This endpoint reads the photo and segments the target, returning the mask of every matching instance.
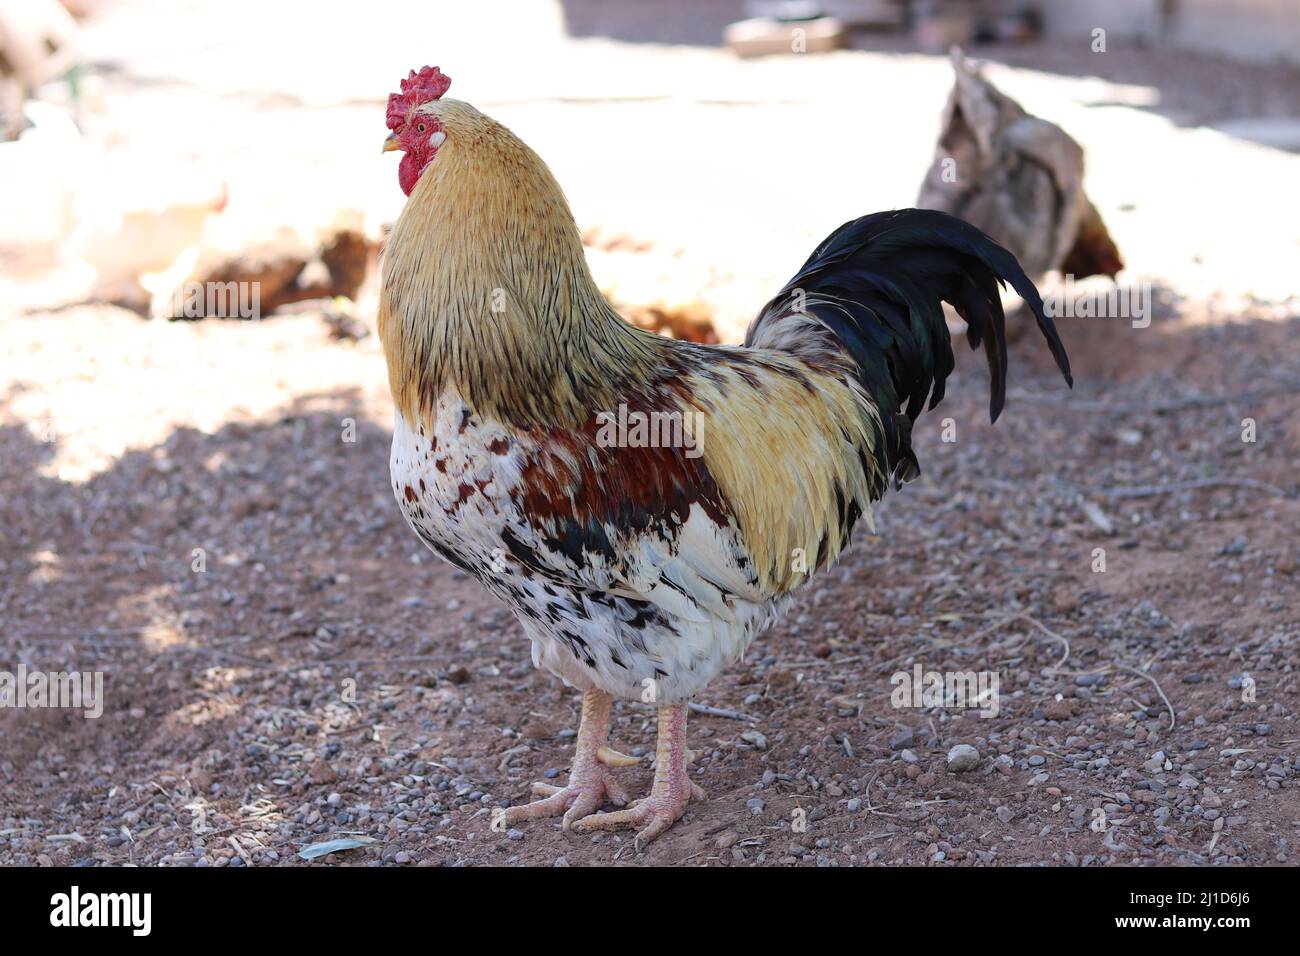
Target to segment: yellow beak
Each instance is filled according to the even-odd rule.
[[[397,135],[395,133],[389,135],[384,142],[383,148],[383,152],[397,150],[401,148],[398,141]]]

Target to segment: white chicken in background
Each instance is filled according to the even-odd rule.
[[[76,24],[65,8],[56,0],[24,0],[20,3],[0,2],[0,142],[13,139],[26,125],[22,104],[29,90],[56,78],[71,67],[74,61]]]
[[[155,302],[170,294],[196,263],[209,219],[226,207],[226,185],[216,177],[195,172],[175,173],[99,154],[88,146],[66,109],[36,100],[24,102],[30,90],[58,78],[76,63],[76,23],[59,0],[0,0],[0,182],[23,184],[21,190],[9,189],[0,203],[0,246],[57,248],[63,261],[83,276],[73,283],[89,288],[89,299],[115,302],[142,312],[156,311]],[[75,12],[86,13],[90,4],[74,4]]]
[[[76,227],[64,247],[64,255],[94,269],[90,299],[112,302],[148,314],[159,314],[164,302],[192,271],[199,259],[211,218],[225,209],[228,190],[223,180],[193,172],[181,173],[160,181],[158,170],[106,163],[100,182],[79,187],[75,207]]]

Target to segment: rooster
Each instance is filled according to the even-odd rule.
[[[935,211],[901,210],[862,217],[835,230],[759,314],[741,347],[708,346],[661,337],[625,322],[603,298],[589,273],[574,217],[544,161],[510,131],[466,103],[443,97],[451,81],[435,67],[411,73],[388,102],[386,150],[401,150],[398,181],[408,198],[386,245],[378,321],[396,411],[390,464],[394,494],[410,526],[432,551],[473,577],[511,608],[531,642],[533,662],[583,692],[581,721],[567,786],[534,785],[536,800],[497,813],[504,825],[561,814],[566,831],[635,827],[638,847],[666,831],[703,792],[689,776],[686,726],[688,703],[788,607],[798,586],[832,564],[887,489],[919,474],[909,431],[923,404],[937,405],[955,363],[940,301],[950,302],[966,320],[971,347],[983,346],[991,375],[991,416],[996,420],[1004,402],[1006,351],[998,282],[1007,280],[1028,303],[1067,383],[1068,358],[1037,292],[1012,256],[967,223]],[[607,802],[624,807],[628,797],[610,769],[635,762],[609,747],[609,722],[615,697],[658,704],[657,756],[650,794],[624,809],[595,814]]]

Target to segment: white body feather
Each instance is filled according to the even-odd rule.
[[[789,599],[762,600],[743,571],[748,562],[733,527],[720,527],[696,504],[671,541],[651,531],[631,536],[608,527],[610,541],[621,541],[626,551],[615,563],[599,554],[584,554],[579,562],[548,543],[546,530],[533,526],[517,505],[524,462],[536,449],[529,440],[490,420],[480,420],[453,390],[439,396],[434,433],[427,436],[396,413],[390,467],[395,495],[411,527],[433,551],[473,575],[514,610],[531,642],[533,662],[580,689],[598,688],[617,697],[672,704],[695,696],[724,667],[740,659],[753,638],[777,617]]]

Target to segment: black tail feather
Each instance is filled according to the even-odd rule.
[[[817,317],[835,335],[856,363],[861,383],[877,403],[885,431],[884,447],[877,450],[883,472],[905,481],[919,472],[910,444],[911,425],[927,402],[932,409],[943,399],[945,380],[955,365],[941,303],[946,300],[967,323],[967,338],[972,350],[983,346],[990,373],[990,419],[996,421],[1005,403],[1007,357],[1004,314],[999,294],[1000,284],[1009,283],[1029,307],[1067,384],[1073,384],[1066,352],[1038,292],[1013,255],[976,228],[952,216],[932,210],[906,209],[866,216],[843,225],[820,244],[800,270],[762,312],[746,336],[749,344],[764,325],[801,310]]]

